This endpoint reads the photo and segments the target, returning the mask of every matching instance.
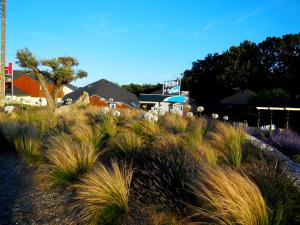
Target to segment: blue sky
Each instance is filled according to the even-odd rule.
[[[269,36],[279,36],[289,33],[295,33],[300,32],[300,0],[294,0],[239,0],[205,0],[84,0],[8,0],[7,17],[7,61],[15,61],[16,50],[27,47],[41,58],[69,55],[74,56],[80,61],[80,67],[89,73],[88,78],[77,81],[76,85],[81,86],[97,80],[103,78],[122,84],[131,83],[155,83],[178,77],[185,70],[191,68],[191,62],[204,57],[209,53],[222,52],[232,45],[237,45],[245,39],[258,42]]]

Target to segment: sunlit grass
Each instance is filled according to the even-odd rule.
[[[51,164],[52,168],[52,176],[54,184],[59,185],[69,184],[76,182],[87,170],[91,169],[98,157],[98,155],[95,150],[94,146],[86,144],[79,145],[75,143],[66,135],[62,135],[54,138],[50,141],[49,151],[48,149],[47,157]]]
[[[200,177],[193,188],[200,201],[204,207],[196,208],[194,216],[196,221],[200,223],[206,221],[211,223],[203,223],[206,224],[210,224],[229,225],[233,224],[248,225],[269,225],[267,207],[259,189],[248,177],[234,170],[227,168],[213,169],[208,167],[203,169]]]
[[[92,171],[88,173],[81,179],[81,183],[77,185],[78,191],[77,199],[79,200],[79,207],[83,208],[81,220],[82,220],[83,224],[101,224],[105,225],[114,224],[116,225],[125,223],[129,209],[128,203],[129,199],[130,185],[133,174],[133,171],[131,167],[125,164],[119,166],[117,162],[113,161],[112,164],[112,169],[109,169],[102,164],[97,165]]]
[[[246,139],[244,131],[242,129],[233,127],[233,126],[221,122],[217,122],[215,126],[215,131],[210,133],[211,141],[212,146],[213,146],[217,149],[224,155],[224,159],[230,164],[236,167],[239,167],[241,163],[242,159],[242,146],[245,142]]]

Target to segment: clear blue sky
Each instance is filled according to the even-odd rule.
[[[89,77],[74,83],[80,86],[104,78],[120,84],[133,83],[155,83],[178,76],[185,70],[191,68],[191,62],[204,57],[209,53],[222,52],[232,45],[237,45],[245,39],[258,42],[269,36],[280,36],[284,34],[300,32],[300,0],[208,0],[77,0],[8,0],[7,19],[7,61],[15,61],[16,50],[27,47],[41,58],[65,55],[75,56],[80,62],[80,67],[88,71]]]

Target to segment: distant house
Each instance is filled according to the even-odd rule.
[[[43,106],[47,104],[46,98],[42,89],[39,82],[33,73],[26,73],[20,70],[13,70],[13,79],[9,79],[6,83],[6,100],[9,101],[22,102],[31,105],[36,105]],[[58,100],[61,100],[64,95],[72,92],[77,89],[75,86],[69,84],[69,85],[64,86],[63,90],[59,94]],[[49,90],[53,90],[53,84],[49,82],[47,85]]]
[[[242,107],[247,105],[249,101],[255,94],[254,92],[248,89],[245,90],[238,93],[225,98],[220,101],[221,105],[224,107],[229,108]]]
[[[163,89],[159,89],[159,90],[153,92],[149,94],[140,94],[140,108],[144,109],[145,110],[149,110],[153,107],[160,110],[160,112],[165,113],[163,112],[168,112],[173,109],[177,110],[180,114],[183,114],[184,109],[184,105],[188,105],[193,106],[195,105],[193,100],[189,97],[188,92],[181,92],[181,95],[169,95],[163,94]]]
[[[139,108],[139,100],[136,95],[113,83],[104,79],[101,79],[91,84],[87,85],[72,92],[64,96],[64,100],[68,99],[72,99],[73,102],[77,100],[81,96],[84,91],[88,93],[90,97],[90,101],[92,105],[100,107],[108,107],[118,109],[122,109]]]

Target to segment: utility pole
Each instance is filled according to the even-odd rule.
[[[2,18],[1,37],[1,68],[0,83],[1,87],[0,88],[0,106],[4,106],[5,104],[5,43],[6,33],[5,35],[6,29],[6,0],[2,0],[1,9],[2,7],[1,14]]]

